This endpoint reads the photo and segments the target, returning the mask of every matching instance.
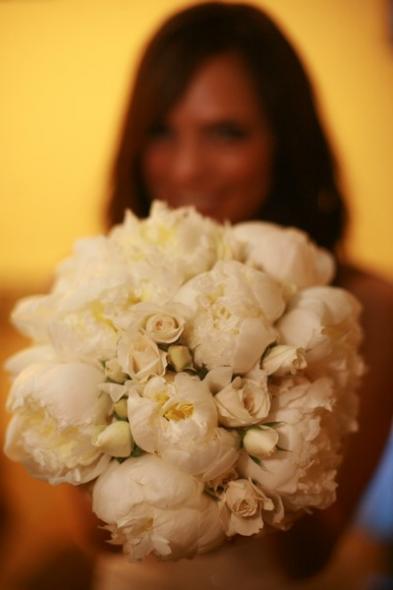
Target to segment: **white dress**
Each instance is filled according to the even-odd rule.
[[[163,562],[151,557],[139,563],[130,563],[122,554],[101,554],[95,567],[93,590],[282,590],[287,587],[284,576],[280,572],[274,553],[274,541],[272,544],[272,535],[267,535],[260,538],[242,538],[226,544],[218,550],[190,559],[184,559],[174,562]]]

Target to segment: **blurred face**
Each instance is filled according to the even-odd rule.
[[[237,222],[251,218],[257,213],[269,190],[272,162],[273,140],[251,80],[241,59],[230,53],[211,58],[197,70],[181,98],[168,113],[166,117],[150,134],[142,159],[142,172],[150,196],[165,201],[173,207],[194,205],[201,213],[221,221],[226,219]]]

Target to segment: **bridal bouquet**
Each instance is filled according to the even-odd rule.
[[[357,349],[362,335],[358,324],[359,304],[348,292],[327,285],[335,272],[331,255],[313,245],[302,231],[254,221],[235,226],[221,225],[196,213],[191,207],[171,211],[164,203],[154,202],[149,218],[141,221],[128,212],[124,221],[107,235],[78,241],[73,255],[59,266],[51,293],[25,298],[17,304],[12,316],[15,324],[34,344],[10,358],[6,366],[14,377],[7,408],[13,413],[6,435],[5,450],[9,457],[24,464],[32,475],[55,484],[66,482],[75,485],[91,482],[93,510],[111,533],[111,542],[121,545],[132,561],[152,553],[168,560],[208,551],[236,534],[253,535],[274,528],[285,529],[302,512],[329,506],[334,500],[343,435],[356,428],[356,387],[363,368]]]

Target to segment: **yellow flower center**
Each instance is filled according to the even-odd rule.
[[[157,392],[154,397],[157,402],[162,406],[164,405],[169,398],[169,396],[166,390],[162,390],[158,392]]]
[[[90,303],[90,308],[93,316],[96,321],[105,325],[110,328],[110,329],[115,330],[115,326],[114,325],[109,319],[105,317],[104,312],[104,307],[101,301],[95,300]]]
[[[164,417],[168,420],[180,421],[190,417],[193,414],[194,408],[193,404],[189,403],[181,403],[179,402],[170,407],[164,414]]]
[[[162,224],[152,227],[146,226],[142,226],[140,230],[141,237],[146,241],[152,244],[159,246],[165,246],[169,242],[173,240],[176,234],[176,232],[173,228],[165,226],[166,225]]]

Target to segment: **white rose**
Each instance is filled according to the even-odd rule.
[[[277,334],[272,324],[283,312],[285,306],[281,287],[266,274],[235,261],[218,262],[212,271],[197,276],[181,288],[175,299],[193,309],[195,315],[187,323],[181,340],[193,350],[195,364],[211,369],[220,366],[230,366],[234,373],[246,373],[257,363],[268,345],[276,339]]]
[[[127,381],[123,384],[116,383],[110,382],[105,382],[100,385],[100,391],[108,395],[112,399],[113,403],[118,402],[122,397],[127,396],[132,383],[131,381]]]
[[[129,458],[121,464],[113,462],[103,475],[96,481],[93,491],[93,510],[99,518],[108,524],[107,528],[112,532],[112,542],[123,545],[123,549],[132,561],[141,559],[152,553],[164,559],[174,559],[208,551],[223,542],[224,536],[219,519],[217,504],[203,493],[203,486],[196,479],[182,472],[173,466],[152,455],[144,455],[138,458]]]
[[[164,312],[162,313],[157,313],[153,314],[146,319],[145,328],[146,334],[153,340],[158,343],[170,344],[176,341],[180,336],[183,330],[184,324],[184,320]]]
[[[178,304],[174,305],[168,302],[163,305],[159,305],[151,303],[137,303],[125,310],[118,316],[114,314],[114,322],[118,328],[127,332],[139,331],[145,334],[154,341],[159,344],[170,344],[178,340],[182,333],[185,321],[190,316],[190,311],[185,306]]]
[[[184,369],[188,367],[192,367],[192,356],[187,346],[181,345],[173,345],[168,347],[168,361],[175,370],[176,372],[180,372]]]
[[[69,482],[75,485],[87,482],[98,476],[106,467],[110,458],[97,449],[93,443],[98,433],[106,426],[110,403],[109,397],[99,393],[99,385],[103,378],[103,372],[96,368],[82,363],[59,364],[51,363],[43,363],[30,366],[20,373],[13,384],[8,401],[8,409],[15,413],[7,429],[5,445],[5,452],[11,459],[21,462],[33,476],[55,483]]]
[[[332,280],[334,273],[334,262],[332,256],[325,250],[316,246],[305,233],[298,229],[292,228],[284,228],[274,224],[263,222],[247,222],[236,225],[233,229],[236,238],[245,242],[248,248],[247,260],[268,273],[273,277],[282,282],[296,285],[300,289],[311,286],[328,284]]]
[[[115,403],[114,402],[113,410],[114,412],[119,419],[127,419],[128,422],[128,400],[124,398],[123,398]]]
[[[124,420],[119,420],[112,423],[99,433],[94,443],[95,446],[103,452],[108,454],[114,457],[125,458],[129,457],[133,448],[133,442],[128,422]]]
[[[264,525],[262,514],[262,509],[267,510],[273,510],[273,502],[259,489],[250,481],[246,479],[239,479],[234,481],[230,481],[220,499],[220,512],[226,533],[229,537],[238,534],[249,536],[260,532]]]
[[[251,456],[262,459],[271,455],[276,449],[279,437],[277,431],[272,428],[265,426],[248,429],[243,439],[243,445],[246,450]]]
[[[123,335],[119,341],[117,359],[123,371],[136,381],[144,382],[153,376],[159,376],[164,374],[167,362],[166,359],[166,353],[158,348],[156,343],[146,335],[140,332],[131,332]]]
[[[307,364],[305,357],[305,352],[303,348],[289,345],[275,345],[264,355],[262,362],[262,369],[269,375],[282,376],[289,373],[293,374],[305,368]]]
[[[104,372],[106,378],[119,384],[123,384],[127,379],[127,375],[123,372],[119,363],[115,357],[105,362]]]
[[[230,428],[246,426],[259,423],[268,415],[270,407],[270,395],[268,390],[266,374],[260,371],[260,379],[255,379],[236,377],[215,395],[214,399],[216,403],[220,423],[225,426]]]

